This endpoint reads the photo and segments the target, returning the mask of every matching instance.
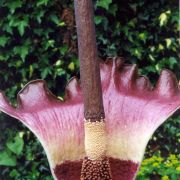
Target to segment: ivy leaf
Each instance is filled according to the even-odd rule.
[[[58,68],[55,73],[55,77],[64,75],[65,73],[66,75],[66,71],[62,68]]]
[[[165,40],[166,44],[166,47],[169,48],[172,43],[172,40],[170,38],[166,38]]]
[[[52,72],[50,68],[48,67],[47,67],[43,69],[41,73],[41,78],[44,79],[50,74],[52,74]]]
[[[174,68],[175,65],[178,65],[178,63],[175,57],[170,57],[168,60],[168,62],[170,66],[171,69]]]
[[[16,178],[21,175],[19,173],[16,169],[14,169],[10,172],[9,176],[10,174],[10,177],[16,177]]]
[[[0,165],[9,166],[16,166],[16,160],[15,156],[14,156],[10,153],[6,152],[8,151],[3,151],[1,152],[0,153]]]
[[[58,15],[53,14],[49,16],[49,19],[54,23],[57,25],[59,25],[60,21],[60,19],[56,16]]]
[[[160,14],[159,18],[160,22],[160,26],[162,26],[166,25],[168,19],[168,15],[172,14],[171,13],[171,11],[167,11],[165,12]]]
[[[2,28],[3,31],[8,33],[12,35],[13,33],[12,28],[13,27],[9,26],[8,22],[7,24],[4,24],[4,26]]]
[[[43,42],[43,45],[46,51],[49,47],[52,47],[50,48],[54,47],[55,41],[53,40],[48,40],[47,42]]]
[[[148,34],[145,32],[141,32],[143,33],[138,34],[139,39],[145,42],[146,42],[147,38],[148,38]]]
[[[9,39],[8,37],[4,36],[0,36],[0,45],[1,47],[5,47],[5,46],[7,43]]]
[[[74,62],[72,62],[68,65],[68,69],[71,69],[69,70],[74,71],[75,67],[75,66]]]
[[[20,17],[22,16],[16,15],[8,17],[9,19],[9,23],[7,24],[11,27],[17,27],[18,30],[20,35],[22,36],[24,33],[25,29],[28,25],[29,21],[28,16],[27,16],[23,14],[23,19]]]
[[[109,9],[109,13],[110,13],[114,16],[116,16],[116,11],[117,13],[118,8],[117,4],[112,4],[114,5],[111,5]]]
[[[18,155],[20,155],[23,149],[24,143],[23,139],[22,138],[18,133],[13,139],[13,140],[8,141],[6,144],[9,149],[10,150],[14,153]]]
[[[8,25],[11,27],[17,27],[19,23],[19,19],[17,18],[20,18],[16,15],[12,15],[14,16],[8,16],[7,18],[9,21]]]
[[[16,46],[15,48],[14,46],[13,52],[14,50],[14,54],[19,55],[22,59],[24,61],[29,52],[29,50],[28,46]]]
[[[6,6],[11,10],[9,11],[13,14],[17,8],[21,8],[22,7],[22,3],[24,3],[20,0],[15,0],[13,1],[8,1],[6,4]]]
[[[24,20],[20,21],[19,20],[18,29],[20,35],[23,36],[25,29],[28,25],[28,20],[26,17]]]
[[[42,22],[42,17],[44,16],[45,12],[46,11],[42,10],[38,12],[36,16],[36,18],[39,24]]]
[[[68,50],[68,46],[66,45],[63,46],[58,49],[60,49],[60,53],[64,56],[67,52]]]
[[[160,22],[160,26],[163,26],[167,21],[167,15],[164,13],[162,13],[159,17]]]
[[[98,0],[96,4],[97,7],[100,7],[105,9],[108,10],[110,5],[112,2],[112,0]]]
[[[46,6],[49,0],[38,0],[37,5],[38,6],[46,5],[44,6]]]
[[[66,25],[64,21],[60,21],[58,25],[61,27],[65,26]]]
[[[101,16],[95,16],[94,20],[95,18],[95,23],[96,25],[100,24],[103,20],[103,17]]]

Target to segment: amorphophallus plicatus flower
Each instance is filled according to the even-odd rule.
[[[60,100],[49,91],[43,80],[36,80],[29,83],[19,92],[17,99],[18,103],[17,107],[11,106],[3,93],[0,93],[0,110],[19,120],[29,128],[38,138],[45,150],[50,166],[54,178],[60,180],[73,180],[82,179],[86,180],[97,179],[107,180],[111,179],[116,180],[129,180],[134,179],[139,166],[142,160],[146,145],[155,130],[171,115],[180,107],[180,90],[176,77],[168,70],[163,70],[157,83],[154,89],[146,77],[138,75],[136,65],[126,65],[118,58],[110,59],[105,63],[100,64],[100,73],[97,55],[94,26],[93,22],[92,3],[90,0],[75,0],[76,20],[78,36],[80,65],[81,65],[81,86],[76,78],[71,79],[66,88],[66,95],[63,102]]]

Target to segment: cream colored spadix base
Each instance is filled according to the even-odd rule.
[[[104,121],[96,122],[90,122],[86,120],[85,123],[85,149],[86,155],[89,159],[93,160],[97,160],[100,159],[106,155],[107,143],[107,137],[105,128],[105,124]]]

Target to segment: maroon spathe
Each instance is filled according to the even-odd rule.
[[[111,157],[109,158],[112,174],[112,176],[113,180],[132,180],[136,173],[139,165],[129,160],[128,161],[116,159]],[[78,160],[80,161],[67,161],[61,164],[62,165],[57,165],[55,169],[54,168],[54,172],[58,180],[80,180],[81,172],[82,160]]]

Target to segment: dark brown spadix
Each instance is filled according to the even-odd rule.
[[[80,69],[81,83],[83,94],[84,109],[84,113],[85,119],[90,119],[90,121],[98,121],[105,118],[104,112],[102,98],[102,94],[100,78],[100,74],[98,58],[96,42],[95,26],[94,25],[93,7],[92,0],[75,0],[75,12],[76,22],[78,41],[78,48],[80,63]]]

